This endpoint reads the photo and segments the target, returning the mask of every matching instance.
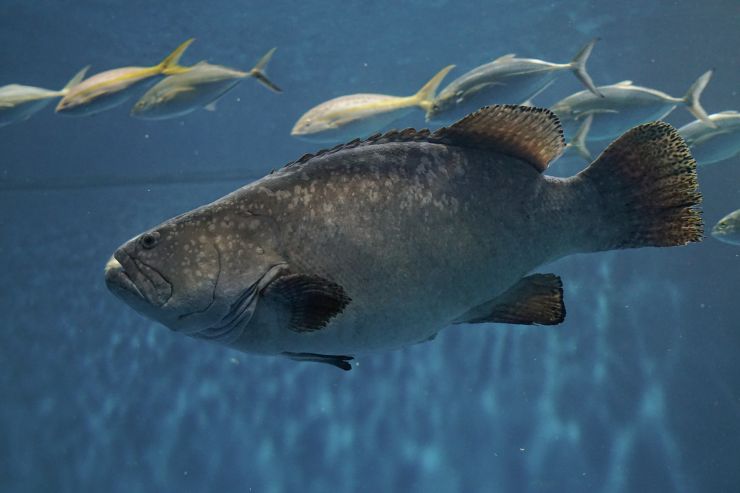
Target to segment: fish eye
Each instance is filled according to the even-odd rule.
[[[154,247],[158,242],[161,235],[157,232],[153,232],[151,233],[147,233],[141,236],[139,241],[141,245],[144,249],[150,249]]]

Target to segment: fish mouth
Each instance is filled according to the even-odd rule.
[[[154,268],[135,258],[122,249],[118,249],[107,263],[105,269],[105,278],[108,288],[115,294],[127,301],[139,304],[144,303],[157,307],[162,307],[172,297],[172,284]]]

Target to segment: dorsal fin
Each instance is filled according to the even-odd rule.
[[[495,59],[492,63],[499,63],[508,61],[516,57],[517,56],[513,53],[509,53],[501,56]]]
[[[613,84],[616,86],[629,86],[633,85],[633,81],[629,80],[624,80]]]
[[[562,128],[556,115],[547,109],[512,105],[496,105],[483,108],[448,127],[441,128],[432,134],[430,140],[463,147],[488,149],[522,159],[532,164],[538,171],[543,172],[551,161],[560,155],[566,147]]]

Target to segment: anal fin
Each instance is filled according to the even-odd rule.
[[[351,356],[339,355],[325,355],[314,353],[306,353],[284,352],[282,354],[291,359],[297,361],[306,361],[322,363],[331,365],[348,372],[352,367],[349,361],[355,359]]]
[[[565,315],[562,282],[560,278],[553,274],[534,274],[523,278],[505,292],[492,300],[475,307],[456,319],[453,323],[501,323],[525,325],[555,325],[563,322]]]

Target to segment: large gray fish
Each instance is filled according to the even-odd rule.
[[[212,203],[172,219],[129,240],[116,251],[104,269],[108,288],[139,312],[179,332],[244,351],[327,363],[349,370],[352,356],[369,351],[391,349],[432,339],[443,327],[460,323],[557,324],[564,319],[561,279],[551,274],[528,274],[543,264],[574,253],[638,247],[682,245],[702,238],[695,164],[684,142],[670,125],[659,122],[636,127],[611,145],[588,169],[566,180],[543,175],[548,163],[564,151],[563,133],[556,117],[546,109],[512,106],[494,106],[480,110],[450,127],[433,132],[409,129],[374,136],[305,157]]]
[[[699,165],[706,165],[722,161],[740,155],[740,114],[736,111],[726,111],[714,114],[708,116],[714,126],[710,125],[701,120],[696,120],[687,124],[679,129],[680,133],[690,147],[693,155]]]
[[[266,76],[266,67],[276,49],[272,47],[257,63],[253,68],[245,72],[218,65],[201,62],[191,67],[185,72],[166,77],[148,90],[137,102],[131,110],[131,116],[146,119],[166,119],[180,117],[201,108],[212,108],[216,101],[247,77],[252,77],[269,89],[274,92],[283,92]]]
[[[557,114],[567,133],[575,132],[581,121],[589,115],[594,116],[587,139],[594,140],[613,139],[634,126],[650,121],[663,119],[680,104],[685,106],[694,116],[712,126],[713,124],[700,103],[700,95],[711,78],[713,71],[709,70],[700,76],[691,86],[683,97],[673,97],[663,92],[645,87],[633,85],[632,81],[627,80],[611,85],[598,87],[604,97],[599,97],[587,91],[581,91],[565,98],[554,105],[551,110]]]
[[[716,223],[711,232],[712,237],[726,243],[734,245],[740,245],[740,209],[727,215]]]
[[[52,90],[31,86],[15,84],[7,85],[0,87],[0,127],[14,123],[27,120],[36,113],[44,108],[54,99],[63,97],[69,92],[70,88],[78,84],[84,78],[89,66],[79,71],[61,90]]]
[[[586,69],[586,62],[597,40],[595,39],[584,46],[571,62],[561,64],[526,58],[518,58],[513,54],[505,55],[489,63],[477,67],[457,78],[443,89],[436,98],[427,113],[427,121],[450,123],[486,105],[497,103],[519,104],[529,100],[550,85],[557,76],[564,71],[573,71],[587,89],[597,97],[601,96]]]

